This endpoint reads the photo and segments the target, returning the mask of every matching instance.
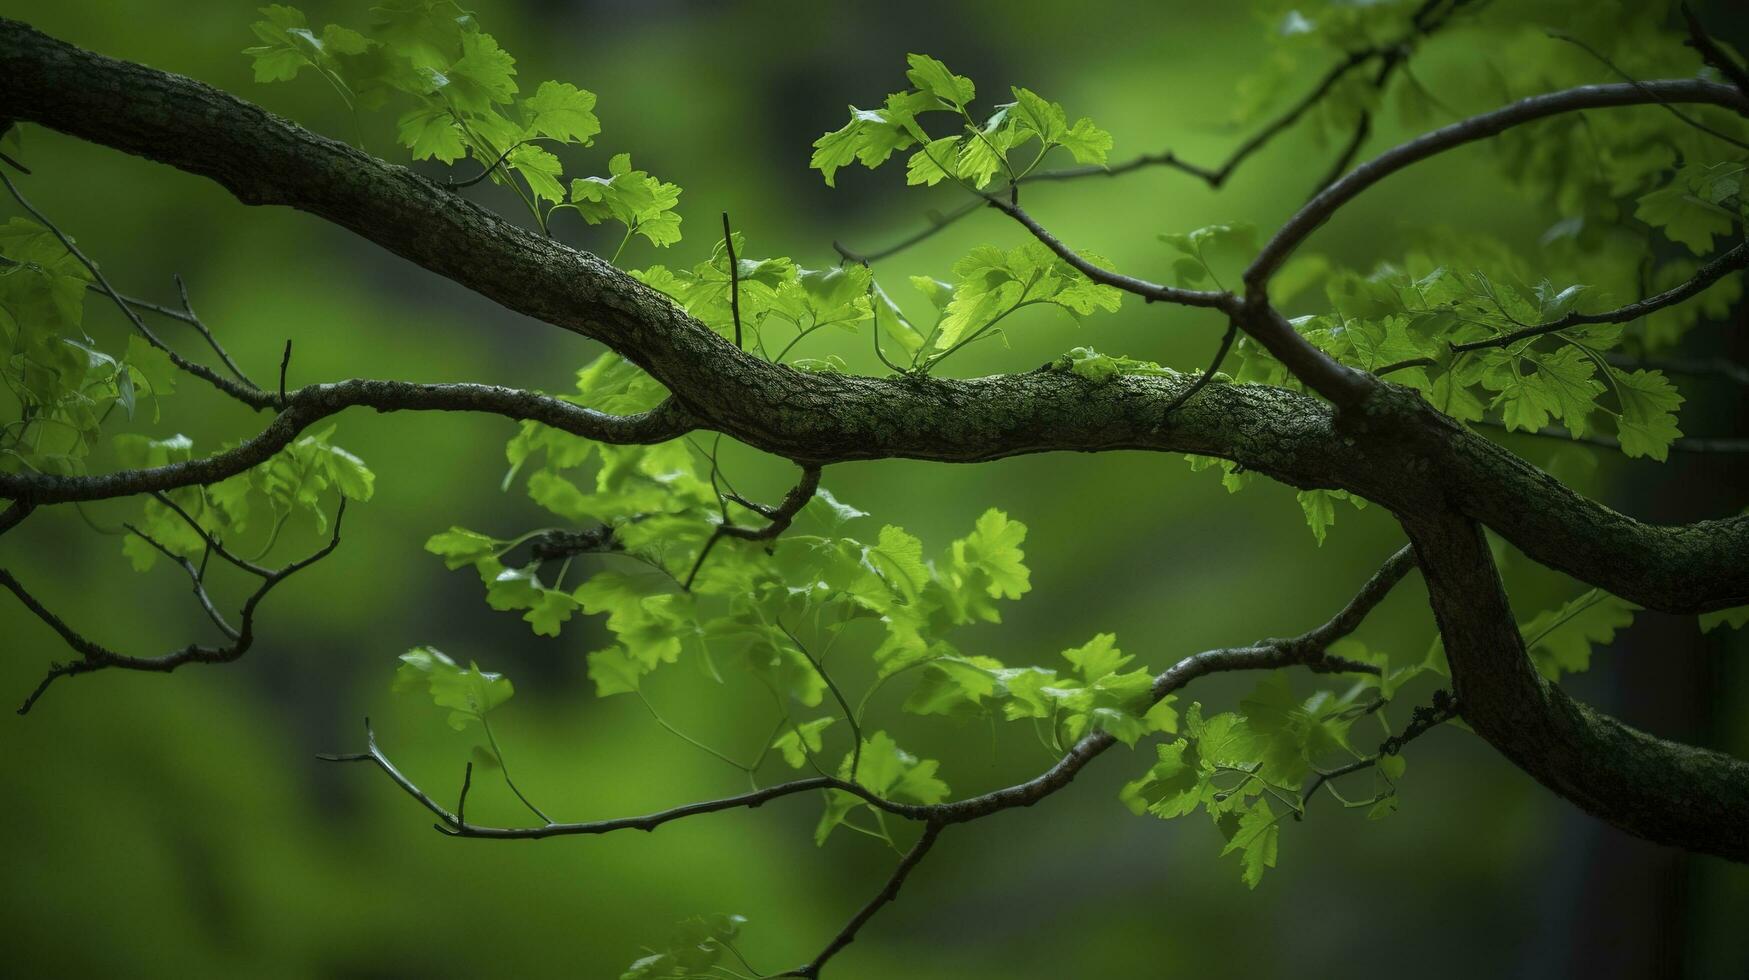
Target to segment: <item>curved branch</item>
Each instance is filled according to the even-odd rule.
[[[1360,166],[1318,194],[1287,221],[1271,239],[1243,275],[1250,293],[1262,293],[1271,277],[1299,245],[1341,207],[1384,178],[1422,160],[1536,120],[1585,109],[1672,103],[1709,104],[1749,113],[1749,96],[1727,85],[1693,80],[1667,80],[1650,82],[1589,85],[1530,97],[1426,134],[1394,148]]]
[[[207,457],[155,467],[93,476],[59,476],[35,473],[0,474],[0,497],[42,504],[103,499],[216,482],[255,466],[290,444],[300,432],[317,421],[351,407],[364,407],[382,411],[473,411],[535,421],[587,438],[614,443],[652,443],[678,437],[693,427],[693,421],[670,400],[647,413],[616,416],[581,407],[561,399],[525,390],[478,384],[423,384],[391,381],[353,380],[335,383],[311,385],[287,394],[284,408],[259,434],[228,450]]]
[[[1409,46],[1419,38],[1431,36],[1472,0],[1457,0],[1442,12],[1438,10],[1442,0],[1426,0],[1412,17],[1413,30],[1398,40],[1353,51],[1331,67],[1311,90],[1235,148],[1219,166],[1213,169],[1184,160],[1169,149],[1158,153],[1146,153],[1115,165],[1088,165],[1036,172],[1019,177],[1011,186],[1040,182],[1058,182],[1098,176],[1114,177],[1157,166],[1176,170],[1199,180],[1218,191],[1246,161],[1295,124],[1327,96],[1345,76],[1375,59],[1383,59],[1372,83],[1375,89],[1382,89],[1396,67],[1404,62]],[[835,240],[832,246],[844,260],[864,264],[881,260],[922,242],[976,211],[980,205],[973,199],[944,214],[932,215],[930,225],[892,244],[870,252],[859,252]],[[1329,176],[1314,189],[1314,193],[1345,171],[1370,129],[1370,114],[1363,114],[1361,125]]]
[[[1463,717],[1481,737],[1545,786],[1614,826],[1645,839],[1749,862],[1749,763],[1708,749],[1666,741],[1635,729],[1574,700],[1539,675],[1530,660],[1480,526],[1460,515],[1448,512],[1404,521],[1416,548],[1446,651]]]
[[[309,556],[263,574],[261,584],[243,601],[238,628],[233,629],[217,614],[205,592],[198,573],[185,559],[178,559],[195,580],[195,592],[207,612],[231,641],[219,648],[192,643],[172,653],[144,657],[119,653],[84,636],[37,600],[14,576],[0,567],[0,586],[14,593],[21,603],[81,656],[79,660],[52,664],[47,674],[16,710],[19,715],[26,714],[57,679],[108,669],[169,673],[189,663],[223,663],[237,660],[247,653],[255,640],[254,617],[260,603],[278,585],[297,572],[322,560],[338,547],[347,502],[342,498],[336,513],[330,541]],[[133,530],[155,547],[164,550],[155,540]]]
[[[905,853],[881,890],[869,902],[864,905],[816,957],[804,966],[778,976],[812,979],[818,977],[825,963],[853,942],[860,929],[885,906],[896,899],[900,889],[911,873],[932,848],[944,826],[940,823],[930,822],[910,850]]]
[[[1069,248],[1018,205],[997,195],[982,195],[989,206],[1001,211],[1022,225],[1038,240],[1069,265],[1093,281],[1137,295],[1150,302],[1165,302],[1188,306],[1219,309],[1230,314],[1238,310],[1238,298],[1230,292],[1194,290],[1165,286],[1105,269],[1090,262]]]
[[[1493,347],[1505,347],[1517,342],[1581,325],[1627,323],[1689,299],[1704,291],[1729,273],[1749,267],[1749,243],[1740,243],[1700,268],[1693,277],[1661,293],[1610,311],[1589,314],[1574,312],[1547,323],[1529,325],[1499,336],[1467,343],[1450,345],[1453,352],[1463,352]]]
[[[1341,430],[1327,406],[1295,394],[1253,386],[1212,385],[1166,419],[1161,412],[1188,380],[1126,377],[1100,385],[1054,371],[962,381],[809,375],[747,356],[647,288],[600,260],[509,223],[407,170],[319,136],[202,83],[79,50],[13,21],[0,20],[0,116],[35,122],[213,178],[247,202],[287,204],[326,218],[519,312],[609,343],[676,393],[677,402],[636,424],[549,401],[506,411],[506,400],[534,397],[500,388],[478,410],[536,419],[535,411],[569,414],[610,440],[633,441],[702,425],[803,464],[894,457],[965,462],[1054,450],[1150,449],[1225,457],[1301,488],[1342,488],[1403,512],[1445,499],[1497,531],[1532,558],[1645,606],[1672,611],[1706,611],[1749,601],[1749,518],[1665,528],[1642,524],[1580,497],[1509,453],[1383,383],[1353,382],[1368,408]],[[1606,84],[1542,96],[1426,136],[1358,168],[1322,194],[1277,238],[1276,261],[1339,202],[1416,159],[1556,111],[1645,100],[1638,87]],[[94,478],[5,477],[0,496],[38,500],[86,499],[129,490]],[[1647,82],[1661,98],[1749,105],[1733,88],[1701,82]],[[138,489],[163,489],[219,474],[203,461]],[[444,386],[421,386],[431,393],[418,408],[464,408],[474,395],[437,396]],[[1314,387],[1328,393],[1350,383],[1342,376]],[[277,427],[299,421],[294,408],[275,420]]]

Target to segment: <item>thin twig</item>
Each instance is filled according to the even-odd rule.
[[[285,344],[279,369],[278,406],[284,408],[287,402],[286,391],[287,375],[292,354],[292,339],[288,338]]]
[[[1474,424],[1501,429],[1511,433],[1588,444],[1619,451],[1622,447],[1619,438],[1593,433],[1576,435],[1566,429],[1550,426],[1532,430],[1508,429],[1504,422],[1494,419],[1483,419]],[[1669,449],[1678,452],[1702,454],[1740,454],[1749,453],[1749,438],[1710,437],[1677,437],[1670,442]]]
[[[722,216],[724,239],[730,276],[731,292],[731,307],[734,329],[734,341],[737,349],[744,349],[739,300],[739,274],[728,211],[723,211]]]
[[[902,858],[880,891],[863,906],[815,958],[806,965],[781,976],[813,979],[818,977],[823,965],[853,942],[861,928],[885,906],[895,900],[903,884],[934,845],[943,827],[941,823],[930,822],[926,824],[920,837],[912,847]]]
[[[203,365],[187,360],[167,345],[148,327],[135,309],[114,289],[95,263],[86,256],[63,231],[30,203],[4,171],[0,169],[0,181],[13,198],[57,239],[70,255],[78,261],[148,343],[166,354],[176,367],[205,381],[221,392],[253,408],[259,409],[272,406],[268,396],[252,385],[227,379]]]
[[[1700,268],[1693,277],[1661,293],[1610,311],[1589,314],[1572,312],[1556,320],[1541,324],[1528,325],[1500,336],[1449,346],[1453,353],[1508,346],[1517,342],[1581,325],[1626,323],[1682,302],[1702,292],[1729,273],[1749,266],[1749,241],[1737,245]]]
[[[682,584],[683,591],[690,591],[693,583],[711,552],[721,538],[730,537],[752,541],[769,540],[778,536],[788,529],[797,513],[812,499],[818,489],[821,472],[820,466],[803,466],[802,478],[789,492],[781,504],[775,508],[751,508],[769,517],[769,524],[762,528],[748,528],[724,522],[717,524],[698,554]]]
[[[29,611],[58,634],[82,659],[63,663],[52,663],[48,672],[22,703],[17,713],[26,715],[52,683],[58,679],[110,668],[151,672],[171,672],[188,663],[220,663],[234,661],[248,652],[254,641],[254,617],[260,603],[272,589],[295,573],[323,559],[338,547],[347,500],[341,497],[329,542],[310,555],[270,572],[243,603],[238,626],[228,644],[218,647],[190,644],[176,651],[158,656],[143,657],[119,653],[84,636],[48,609],[5,569],[0,569],[0,585],[13,592]]]
[[[1667,101],[1657,97],[1638,79],[1624,71],[1606,56],[1580,38],[1558,31],[1548,31],[1548,37],[1575,45],[1584,51],[1626,82],[1639,88],[1681,122],[1697,130],[1743,150],[1749,150],[1749,142],[1745,142],[1699,121]]]
[[[1230,319],[1214,356],[1206,370],[1186,390],[1171,401],[1164,409],[1162,415],[1168,418],[1179,408],[1213,379],[1229,352],[1236,338],[1239,329],[1237,319]]]
[[[1749,97],[1749,70],[1723,50],[1706,30],[1687,2],[1683,2],[1681,7],[1689,37],[1685,43],[1699,53],[1705,63],[1715,68],[1728,81]]]

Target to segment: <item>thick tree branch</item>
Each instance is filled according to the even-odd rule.
[[[1611,824],[1648,840],[1749,862],[1749,763],[1711,750],[1666,741],[1628,726],[1573,700],[1543,678],[1532,665],[1480,526],[1459,514],[1448,512],[1405,519],[1426,580],[1464,719],[1502,754],[1550,789]]]
[[[305,130],[198,82],[83,51],[14,22],[0,20],[0,115],[38,123],[211,177],[248,202],[287,204],[321,216],[511,308],[608,343],[677,393],[677,403],[635,423],[544,403],[513,407],[507,403],[535,396],[500,389],[478,401],[479,410],[536,419],[612,441],[640,441],[702,425],[789,459],[818,463],[889,457],[968,461],[1055,450],[1154,449],[1228,457],[1297,487],[1343,488],[1403,511],[1445,495],[1536,559],[1643,605],[1674,611],[1708,610],[1749,601],[1749,520],[1735,519],[1667,529],[1640,524],[1578,497],[1487,441],[1427,412],[1416,440],[1365,438],[1365,424],[1338,431],[1328,410],[1309,399],[1247,386],[1211,386],[1166,419],[1161,412],[1187,381],[1125,377],[1100,386],[1050,372],[962,381],[803,374],[741,353],[654,292],[604,262],[509,223],[411,172]],[[1277,259],[1342,200],[1417,159],[1552,112],[1645,100],[1640,88],[1597,85],[1543,96],[1426,136],[1364,165],[1322,194],[1280,235]],[[50,502],[160,489],[228,475],[222,467],[200,461],[138,483],[96,478],[7,477],[0,496]],[[361,398],[356,388],[385,382],[346,382],[327,389],[388,407],[463,408],[480,393],[427,385],[415,406],[395,397]],[[1737,105],[1749,100],[1727,87],[1700,82],[1648,82],[1659,98]],[[288,428],[308,425],[313,407],[282,413],[261,448],[284,446]],[[1384,415],[1411,416],[1387,385],[1364,394]]]

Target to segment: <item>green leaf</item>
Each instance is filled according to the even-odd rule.
[[[560,634],[561,624],[569,620],[574,612],[580,608],[580,603],[568,593],[545,588],[524,615],[524,620],[530,623],[535,634],[555,637]]]
[[[483,672],[473,663],[466,669],[461,668],[448,656],[432,647],[417,647],[401,655],[394,683],[395,693],[408,693],[424,688],[437,706],[451,708],[448,724],[458,731],[475,722],[483,721],[486,714],[509,699],[514,692],[511,682],[500,674]]]
[[[1640,197],[1634,217],[1662,230],[1670,240],[1683,244],[1696,255],[1706,255],[1712,251],[1714,236],[1728,236],[1732,228],[1732,220],[1728,212],[1694,194],[1685,171],[1667,186]]]
[[[948,136],[933,140],[921,147],[910,157],[907,168],[907,184],[932,186],[953,175],[946,168],[947,164],[957,158],[960,136]]]
[[[1708,633],[1722,625],[1727,625],[1733,629],[1740,629],[1749,624],[1749,605],[1725,609],[1700,615],[1698,619],[1700,628],[1703,633]]]
[[[481,559],[492,558],[508,547],[509,543],[457,526],[452,526],[448,531],[434,535],[427,540],[424,546],[425,550],[444,558],[446,566],[451,570],[474,564]]]
[[[1110,133],[1095,126],[1090,119],[1084,117],[1078,120],[1058,141],[1080,164],[1095,165],[1104,165],[1107,161],[1108,154],[1114,144]]]
[[[1165,820],[1192,813],[1202,803],[1208,781],[1194,744],[1185,739],[1161,744],[1157,747],[1158,761],[1143,777],[1126,785],[1120,793],[1120,798],[1135,814],[1150,813]]]
[[[1551,680],[1558,680],[1563,673],[1583,672],[1590,667],[1593,646],[1611,644],[1617,631],[1630,625],[1638,606],[1594,588],[1562,606],[1542,612],[1528,622],[1520,624],[1520,631],[1533,662],[1539,671]]]
[[[588,145],[601,130],[600,123],[593,111],[597,101],[595,94],[571,84],[554,81],[544,81],[533,94],[521,102],[529,132],[568,142],[576,142]]]
[[[785,762],[793,768],[799,769],[806,764],[810,754],[820,752],[823,746],[823,731],[837,720],[831,715],[795,725],[774,740],[771,746],[779,750]]]
[[[1242,879],[1247,886],[1254,889],[1260,882],[1265,870],[1276,865],[1280,829],[1277,818],[1264,801],[1258,800],[1241,812],[1232,828],[1222,854],[1239,853],[1243,870]],[[1229,828],[1223,824],[1223,832]]]
[[[1666,461],[1670,445],[1682,434],[1677,425],[1676,413],[1684,399],[1659,370],[1636,370],[1630,373],[1612,367],[1611,371],[1622,411],[1617,422],[1618,436],[1623,452],[1630,457],[1649,456],[1660,461]]]
[[[743,916],[718,914],[690,918],[679,923],[663,948],[633,962],[620,976],[620,980],[691,980],[722,975],[738,975],[717,966],[746,921]]]
[[[1340,490],[1309,490],[1297,492],[1297,499],[1306,517],[1309,526],[1320,548],[1325,541],[1328,529],[1335,521],[1335,502],[1345,500],[1358,509],[1363,509],[1367,503],[1364,499]],[[1237,488],[1229,487],[1231,491]]]
[[[1016,599],[1030,589],[1030,577],[1021,547],[1027,530],[1023,524],[1009,520],[1002,511],[992,508],[978,519],[973,532],[950,546],[942,578],[948,597],[959,611],[955,618],[963,623],[979,619],[999,621],[999,614],[990,599]]]
[[[949,793],[949,787],[934,775],[940,763],[934,760],[920,759],[903,750],[883,731],[877,731],[863,741],[855,776],[857,782],[878,796],[927,804],[941,803]],[[815,841],[822,844],[834,828],[857,807],[867,805],[861,798],[838,790],[827,791],[826,810],[816,830]],[[852,754],[847,753],[839,769],[840,778],[851,779]]]
[[[677,185],[659,180],[646,172],[632,168],[630,154],[620,153],[610,159],[608,177],[592,177],[574,180],[571,186],[569,207],[573,208],[591,224],[614,219],[658,246],[666,247],[680,241],[680,216],[674,212],[682,190]]]
[[[1011,89],[1015,99],[1013,114],[1022,131],[1036,134],[1044,144],[1055,144],[1068,132],[1065,109],[1059,104],[1047,101],[1026,88],[1017,86]]]
[[[427,106],[411,110],[400,116],[397,125],[398,138],[402,144],[410,149],[415,160],[436,159],[447,164],[462,158],[467,152],[462,130],[449,113],[440,107]]]
[[[909,54],[907,58],[910,67],[906,75],[918,90],[928,93],[957,108],[964,107],[975,98],[975,86],[970,79],[953,73],[940,61],[927,55]]]
[[[896,526],[886,525],[880,532],[877,544],[865,549],[865,557],[881,576],[905,595],[916,596],[931,579],[931,572],[922,559],[922,542]]]
[[[515,59],[501,48],[491,35],[476,31],[462,33],[461,38],[462,57],[450,65],[444,75],[446,82],[439,87],[439,92],[460,110],[476,113],[491,113],[496,105],[510,102],[517,91],[515,76]]]
[[[624,693],[632,693],[639,690],[641,679],[651,668],[630,656],[624,648],[618,645],[589,654],[587,674],[596,685],[598,698]]]

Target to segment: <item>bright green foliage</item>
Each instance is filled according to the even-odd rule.
[[[884,731],[878,731],[863,741],[859,760],[850,753],[846,754],[837,772],[840,778],[856,782],[882,798],[926,804],[939,803],[948,797],[949,787],[934,775],[939,765],[935,760],[921,760],[900,748]],[[826,794],[826,808],[815,830],[815,842],[823,844],[833,830],[860,808],[867,808],[878,817],[878,811],[859,796],[840,790],[829,790]]]
[[[1228,288],[1239,284],[1239,273],[1257,251],[1256,229],[1248,224],[1207,226],[1188,233],[1159,235],[1160,239],[1182,255],[1174,262],[1173,271],[1178,286],[1204,288],[1211,284],[1217,288]]]
[[[793,768],[801,768],[814,755],[823,749],[823,731],[837,720],[829,715],[793,726],[774,740],[772,747],[778,749],[786,763]]]
[[[1594,588],[1557,608],[1543,611],[1529,621],[1520,625],[1520,630],[1533,662],[1541,673],[1551,680],[1558,680],[1563,673],[1583,672],[1589,668],[1593,646],[1611,644],[1617,631],[1631,625],[1638,606]]]
[[[653,266],[637,274],[642,281],[674,298],[687,312],[723,336],[734,337],[733,298],[738,290],[741,322],[747,345],[765,354],[769,359],[782,363],[803,340],[828,326],[849,332],[871,318],[872,273],[861,265],[807,270],[786,258],[748,259],[745,240],[737,233],[734,237],[737,280],[732,281],[726,246],[717,242],[710,260],[686,271]]]
[[[727,249],[719,242],[710,260],[685,271],[655,265],[636,274],[645,283],[671,296],[690,314],[724,337],[734,336],[732,297],[738,289],[741,326],[748,345],[774,361],[822,369],[823,361],[808,365],[788,359],[801,342],[828,326],[852,332],[865,322],[878,321],[884,342],[897,345],[910,360],[906,369],[923,372],[974,341],[998,334],[999,323],[1020,309],[1033,306],[1055,306],[1078,320],[1097,311],[1117,311],[1123,294],[1111,287],[1096,284],[1037,242],[1027,242],[1009,251],[987,246],[975,249],[954,266],[954,284],[923,276],[910,280],[936,312],[933,326],[919,330],[863,266],[844,266],[820,270],[804,269],[786,258],[748,259],[745,240],[735,235],[738,280],[731,282]]]
[[[591,225],[612,219],[626,226],[628,236],[633,233],[641,234],[658,247],[672,245],[680,240],[680,216],[674,212],[681,190],[677,185],[661,181],[640,170],[632,170],[629,154],[622,153],[611,157],[609,164],[610,177],[592,177],[574,180],[570,192],[570,203],[558,206],[576,209]]]
[[[1623,326],[1578,326],[1454,354],[1450,345],[1483,342],[1558,320],[1577,310],[1609,308],[1620,303],[1582,285],[1558,286],[1546,278],[1529,287],[1514,278],[1519,262],[1500,253],[1478,258],[1478,268],[1462,273],[1434,264],[1426,252],[1411,253],[1403,267],[1384,265],[1368,276],[1342,272],[1329,280],[1326,291],[1335,313],[1298,318],[1293,325],[1314,344],[1342,361],[1418,390],[1439,409],[1460,420],[1474,422],[1492,417],[1509,430],[1537,432],[1558,424],[1575,436],[1587,436],[1608,419],[1625,455],[1663,459],[1680,432],[1675,414],[1684,399],[1659,370],[1623,369],[1605,356],[1625,342]],[[1298,387],[1284,367],[1253,341],[1240,340],[1238,380]],[[1326,512],[1307,505],[1308,519],[1316,530]]]
[[[26,470],[65,475],[85,472],[87,457],[102,443],[101,426],[117,412],[131,420],[143,398],[149,400],[156,420],[158,399],[174,392],[176,371],[165,354],[134,335],[119,354],[104,351],[82,326],[85,299],[92,275],[49,229],[25,218],[13,217],[0,227],[0,326],[0,379],[19,404],[20,418],[0,433],[0,472]]]
[[[327,497],[331,495],[361,502],[371,499],[376,476],[359,457],[330,442],[336,426],[331,425],[302,437],[258,466],[211,485],[179,488],[166,494],[184,514],[148,497],[134,525],[172,554],[198,561],[206,551],[205,539],[189,522],[189,517],[214,539],[236,544],[239,535],[259,528],[260,556],[269,553],[293,516],[306,516],[317,533],[327,533],[331,519]],[[192,459],[194,443],[181,433],[161,440],[134,433],[122,433],[112,439],[116,463],[127,468],[156,467]],[[122,538],[122,550],[138,571],[150,570],[160,555],[158,549],[134,534]]]
[[[556,208],[574,208],[593,224],[610,217],[662,247],[679,241],[678,187],[631,169],[626,153],[611,158],[609,177],[573,181],[567,194],[563,163],[553,148],[591,145],[601,130],[594,94],[568,83],[547,80],[525,95],[517,80],[516,60],[454,0],[393,0],[371,9],[373,18],[364,33],[331,24],[316,32],[299,9],[281,5],[265,7],[253,29],[262,44],[247,49],[258,82],[293,81],[306,66],[321,76],[354,113],[396,102],[409,106],[397,118],[397,137],[417,160],[435,159],[447,165],[470,156],[494,182],[514,188],[544,229]]]
[[[1133,811],[1170,819],[1205,809],[1226,842],[1221,854],[1239,854],[1244,883],[1255,888],[1265,869],[1276,864],[1281,816],[1303,813],[1311,799],[1302,796],[1302,785],[1327,761],[1360,758],[1350,746],[1349,729],[1358,718],[1380,713],[1390,696],[1378,682],[1362,683],[1341,696],[1325,690],[1297,698],[1285,673],[1268,674],[1241,703],[1239,712],[1204,717],[1200,703],[1192,703],[1176,736],[1157,746],[1157,761],[1142,777],[1126,786],[1119,796]],[[1404,771],[1400,758],[1384,757],[1373,767],[1375,796],[1369,800],[1351,801],[1338,797],[1344,806],[1371,806],[1375,819],[1394,811],[1395,783]],[[1370,690],[1377,698],[1361,700]],[[1399,683],[1413,674],[1399,673]]]
[[[475,723],[483,723],[487,713],[507,701],[515,693],[511,682],[500,674],[483,672],[473,663],[464,669],[442,652],[430,647],[417,647],[401,655],[393,686],[395,694],[414,693],[423,689],[437,707],[450,709],[447,721],[451,728],[460,731]]]
[[[1029,305],[1047,304],[1059,307],[1078,319],[1099,310],[1117,311],[1123,294],[1114,288],[1092,282],[1037,241],[1029,241],[1009,251],[986,245],[976,248],[953,267],[956,280],[952,295],[930,336],[929,345],[944,354],[982,337],[1006,316]],[[1090,262],[1103,262],[1099,257],[1088,256]]]
[[[689,918],[678,924],[662,949],[655,950],[633,962],[620,976],[620,980],[691,980],[695,978],[740,975],[732,972],[724,972],[718,965],[726,951],[730,951],[746,919],[740,915],[715,914]]]
[[[816,139],[810,165],[820,170],[828,186],[833,186],[835,171],[856,161],[873,170],[897,152],[918,146],[908,161],[907,183],[932,185],[949,178],[976,189],[983,189],[1001,172],[1011,184],[1032,172],[1052,148],[1062,147],[1080,164],[1103,165],[1112,146],[1112,136],[1083,117],[1070,126],[1063,107],[1019,86],[1010,89],[1015,101],[998,105],[981,123],[967,109],[977,93],[972,80],[954,74],[937,59],[911,53],[907,75],[914,88],[887,96],[882,109],[865,110],[851,106],[849,123]],[[918,117],[933,112],[951,114],[957,133],[931,138]],[[1009,158],[1013,152],[1036,141],[1039,145],[1030,161],[1023,164]]]
[[[1335,521],[1335,502],[1346,501],[1358,509],[1364,509],[1367,501],[1340,490],[1309,490],[1298,492],[1297,498],[1305,514],[1309,526],[1320,547],[1324,543],[1328,529]]]

